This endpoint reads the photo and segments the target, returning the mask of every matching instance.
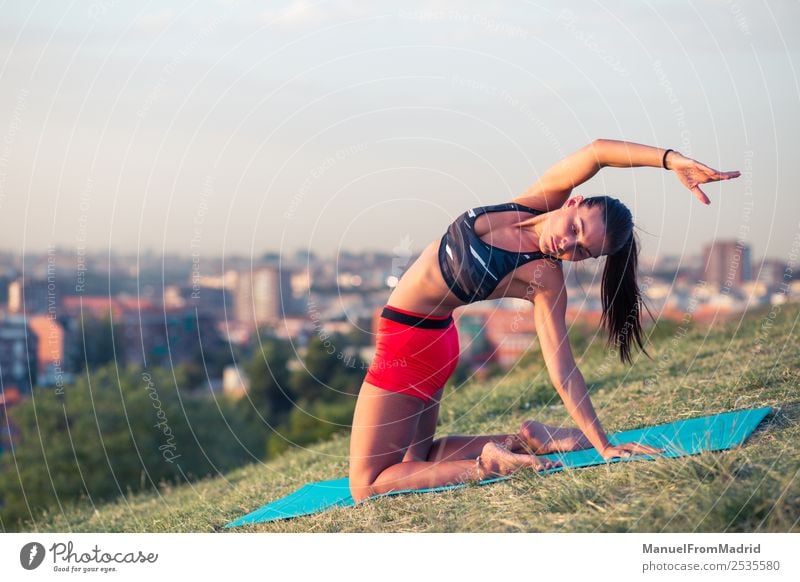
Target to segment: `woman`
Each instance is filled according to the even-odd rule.
[[[470,209],[451,224],[442,239],[431,243],[403,276],[389,298],[379,322],[376,353],[360,391],[353,419],[350,452],[350,490],[355,501],[394,490],[428,488],[510,474],[525,466],[540,470],[559,466],[536,455],[595,447],[605,459],[636,454],[656,454],[662,450],[632,442],[611,446],[589,398],[583,377],[577,368],[567,338],[565,318],[567,298],[561,262],[607,256],[602,283],[603,323],[623,362],[630,362],[634,341],[642,351],[640,309],[643,304],[636,280],[637,248],[630,211],[618,201],[610,197],[569,198],[572,190],[592,177],[603,167],[661,167],[675,172],[682,183],[705,204],[711,203],[698,184],[739,177],[739,172],[719,172],[674,151],[627,142],[599,139],[560,161],[522,195],[507,203]],[[552,382],[578,428],[555,428],[533,421],[524,422],[516,434],[434,437],[442,389],[458,362],[459,346],[452,311],[468,302],[514,296],[531,301],[538,340]]]

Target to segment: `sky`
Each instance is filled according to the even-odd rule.
[[[15,0],[0,4],[0,248],[20,253],[45,251],[50,244],[79,251],[161,252],[188,255],[247,255],[305,250],[332,257],[341,250],[418,251],[443,234],[448,224],[467,208],[508,201],[524,192],[553,163],[597,138],[618,139],[677,150],[719,170],[742,170],[741,179],[706,186],[712,205],[703,205],[669,173],[657,168],[604,169],[572,194],[615,196],[630,207],[645,256],[693,256],[714,238],[746,241],[755,257],[796,257],[800,243],[800,170],[797,136],[800,125],[800,2],[693,1],[564,2],[406,2],[304,1],[130,2],[107,0],[79,2]]]

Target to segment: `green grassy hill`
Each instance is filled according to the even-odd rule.
[[[739,320],[707,327],[676,324],[653,327],[648,347],[652,361],[641,355],[633,367],[625,367],[605,351],[600,338],[575,353],[604,426],[610,432],[739,409],[768,406],[776,408],[741,449],[652,462],[618,463],[543,476],[527,471],[518,473],[510,480],[488,486],[466,488],[434,494],[394,496],[373,500],[356,508],[336,509],[316,515],[242,528],[234,531],[296,532],[495,531],[599,532],[722,531],[797,531],[800,512],[800,427],[800,396],[800,346],[797,329],[800,306],[787,304],[779,308],[754,310]],[[26,526],[29,531],[219,532],[226,523],[309,482],[346,476],[349,438],[345,435],[305,450],[294,450],[267,464],[255,464],[215,478],[145,494],[94,507],[89,501],[40,516]],[[437,435],[514,432],[524,419],[533,418],[551,424],[571,424],[537,354],[531,353],[506,376],[486,383],[470,382],[445,394]]]

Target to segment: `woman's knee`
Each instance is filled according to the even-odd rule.
[[[401,462],[414,438],[424,403],[418,398],[381,389],[364,381],[356,406],[351,431],[349,474],[351,493],[357,502],[374,494],[372,486],[382,472],[387,468]]]
[[[371,487],[360,486],[356,486],[351,484],[350,489],[351,496],[355,503],[359,503],[373,496],[374,495],[373,491]]]
[[[365,471],[354,468],[352,462],[349,474],[349,486],[351,495],[357,503],[375,494],[373,484],[377,476],[371,471]]]

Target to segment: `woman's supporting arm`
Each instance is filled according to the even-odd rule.
[[[567,411],[583,434],[604,459],[629,456],[635,454],[655,455],[663,452],[663,448],[632,442],[611,445],[593,406],[589,396],[585,381],[574,360],[566,331],[565,317],[566,303],[566,290],[552,292],[551,289],[561,289],[557,286],[552,286],[552,282],[563,284],[563,272],[559,269],[543,277],[551,283],[542,285],[541,291],[534,300],[534,316],[537,334],[545,362],[552,382],[565,405]]]
[[[533,299],[535,328],[544,360],[551,380],[572,419],[595,448],[602,454],[609,445],[608,439],[591,402],[584,379],[575,362],[568,339],[565,319],[567,300],[567,295],[562,268],[558,266],[542,274],[540,290]]]

